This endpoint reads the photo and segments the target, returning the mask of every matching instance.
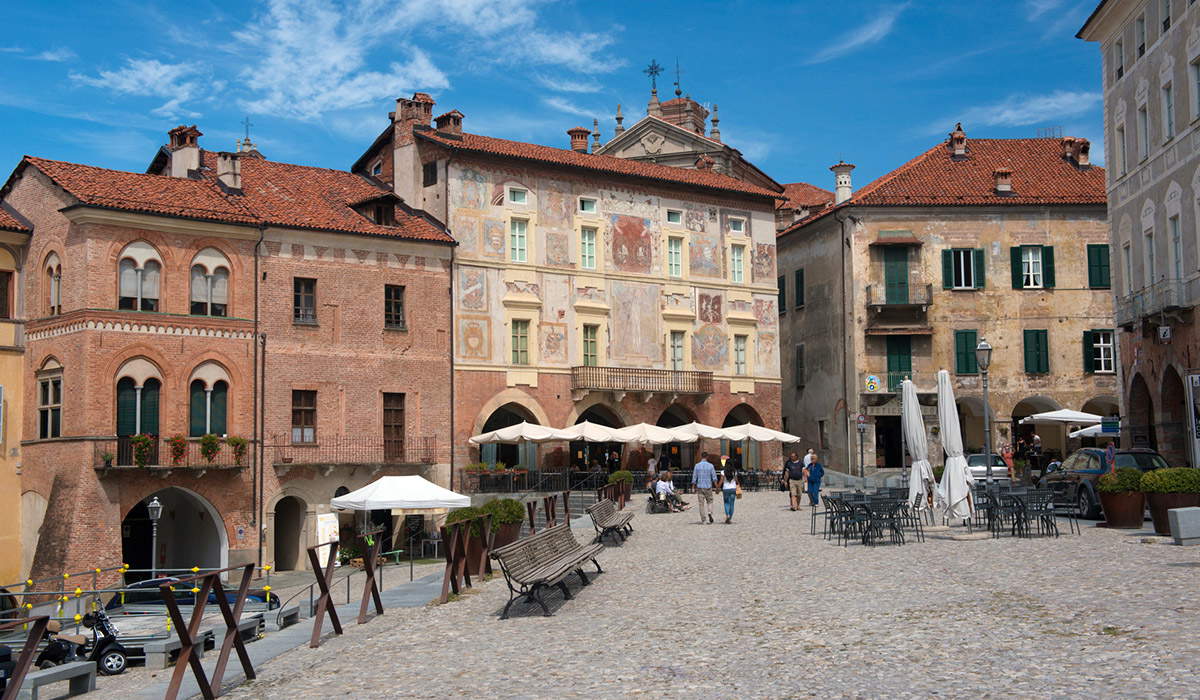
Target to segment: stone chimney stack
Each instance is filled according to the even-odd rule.
[[[223,189],[238,194],[242,194],[241,165],[241,157],[239,153],[221,152],[217,154],[217,179]]]
[[[957,123],[954,131],[950,132],[949,137],[949,146],[951,153],[954,158],[965,158],[967,154],[966,152],[967,142],[966,135],[962,128],[961,122]]]
[[[200,170],[200,149],[198,143],[198,139],[202,134],[195,125],[187,126],[182,125],[168,131],[169,141],[168,149],[171,153],[170,162],[170,173],[171,177],[187,178]]]
[[[1002,167],[994,170],[995,192],[998,195],[1008,195],[1013,193],[1012,179],[1013,171],[1010,167]]]
[[[598,122],[598,119],[594,119],[594,124],[592,134],[593,141],[592,146],[592,151],[593,153],[599,150],[601,146],[601,140]]]
[[[412,142],[413,138],[412,134],[414,129],[419,127],[430,128],[433,108],[436,102],[426,93],[417,92],[410,99],[398,98],[396,102],[396,110],[393,114],[394,136],[394,145],[401,145]]]
[[[851,172],[856,166],[840,161],[829,169],[835,173],[835,204],[840,204],[851,198],[853,192],[852,187]]]
[[[435,127],[438,132],[446,134],[461,136],[462,132],[462,123],[464,115],[456,109],[439,116],[435,120]]]
[[[1075,145],[1075,160],[1077,166],[1084,167],[1090,167],[1090,141],[1085,138],[1077,138]]]
[[[581,126],[566,130],[570,138],[570,146],[571,150],[581,153],[587,153],[588,149],[588,142],[589,130]]]
[[[711,120],[711,125],[710,138],[715,141],[720,142],[721,140],[719,126],[718,105],[714,103],[713,106]]]
[[[625,128],[623,125],[624,118],[622,112],[621,105],[618,103],[615,118],[616,124],[614,132],[615,135],[619,135],[624,132]]]

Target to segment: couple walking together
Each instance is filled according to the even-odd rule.
[[[793,512],[800,507],[802,494],[808,492],[810,505],[815,506],[819,503],[820,484],[824,474],[824,468],[814,450],[809,449],[802,462],[798,459],[796,452],[792,452],[784,466],[783,475],[783,485],[790,493],[790,508]]]
[[[693,468],[692,483],[699,505],[700,523],[714,523],[712,512],[713,490],[721,490],[726,517],[724,522],[729,525],[732,521],[736,499],[742,495],[736,468],[731,464],[732,460],[727,460],[725,468],[718,474],[712,463],[708,461],[708,452],[702,452],[700,461]]]

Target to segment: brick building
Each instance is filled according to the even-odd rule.
[[[775,190],[713,171],[708,162],[690,170],[589,152],[588,128],[571,128],[569,150],[506,140],[464,132],[462,114],[455,110],[433,119],[433,99],[421,93],[398,101],[391,123],[351,169],[389,185],[404,201],[444,219],[458,242],[454,266],[455,465],[482,460],[532,467],[584,466],[598,454],[585,445],[529,447],[470,448],[466,436],[526,420],[558,428],[585,419],[614,426],[643,422],[670,426],[696,420],[717,425],[752,422],[778,428],[779,396],[774,234]],[[635,467],[648,455],[626,448],[624,463]],[[690,447],[675,446],[675,461],[690,462]],[[758,448],[747,447],[747,463],[759,461]]]
[[[232,154],[201,150],[196,127],[178,127],[144,175],[25,157],[0,192],[0,201],[32,231],[19,256],[17,316],[24,321],[24,401],[21,486],[23,503],[44,504],[44,518],[25,520],[38,533],[31,571],[43,575],[125,563],[148,569],[150,546],[145,504],[154,495],[164,504],[155,563],[161,568],[225,566],[256,560],[285,569],[302,566],[303,547],[315,542],[315,517],[340,489],[354,490],[381,473],[421,473],[444,482],[447,472],[450,365],[448,356],[449,274],[453,241],[443,227],[369,181],[349,173],[268,161],[247,142]],[[218,455],[204,457],[201,435],[223,437]],[[236,438],[247,439],[244,456],[237,454]]]

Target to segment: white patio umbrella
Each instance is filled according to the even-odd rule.
[[[698,439],[696,435],[678,435],[674,430],[645,423],[640,423],[618,429],[613,431],[615,441],[627,443],[636,443],[660,445],[675,442],[694,442]]]
[[[518,424],[470,437],[469,442],[476,445],[492,443],[515,444],[525,441],[530,442],[543,442],[562,439],[557,436],[557,431],[548,427],[522,421]]]
[[[1096,424],[1069,433],[1069,438],[1094,437],[1099,437],[1103,435],[1101,424]],[[1114,437],[1117,435],[1113,434],[1111,435]]]
[[[1076,424],[1081,425],[1098,423],[1102,420],[1102,416],[1068,409],[1061,409],[1057,410],[1035,414],[1020,419],[1019,424]]]
[[[693,421],[693,422],[670,429],[682,442],[690,442],[697,438],[714,439],[726,439],[727,435],[724,429],[711,426]]]
[[[948,370],[939,370],[937,377],[937,391],[938,403],[937,407],[942,445],[946,454],[946,460],[941,482],[938,486],[938,500],[940,507],[946,510],[947,518],[962,520],[970,518],[974,512],[971,491],[973,480],[968,470],[966,461],[963,455],[963,446],[955,399]]]
[[[727,438],[734,441],[751,440],[758,442],[770,442],[777,441],[785,443],[793,443],[800,442],[801,438],[797,436],[748,423],[741,425],[723,429]]]
[[[928,442],[915,387],[909,378],[902,382],[902,426],[909,451],[913,458],[909,478],[909,503],[916,503],[917,510],[923,510],[927,505],[927,485],[937,486],[928,457]]]
[[[570,441],[603,442],[618,442],[614,434],[615,429],[586,421],[553,431],[556,439]]]

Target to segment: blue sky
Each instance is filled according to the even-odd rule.
[[[1093,159],[1103,161],[1098,49],[1073,37],[1097,0],[961,0],[756,2],[688,0],[625,2],[514,0],[349,0],[334,4],[309,0],[248,0],[244,2],[114,0],[103,2],[9,2],[0,7],[0,25],[10,29],[0,41],[0,168],[7,172],[24,153],[130,170],[143,170],[172,125],[195,122],[205,134],[201,144],[213,150],[232,149],[248,115],[255,141],[268,158],[346,169],[382,129],[396,97],[426,90],[436,98],[435,114],[458,108],[467,131],[566,147],[566,129],[599,117],[603,138],[611,137],[615,107],[621,102],[628,126],[644,115],[650,86],[641,71],[653,58],[671,69],[660,78],[660,95],[670,98],[676,58],[682,67],[682,90],[701,102],[720,105],[722,137],[780,182],[802,180],[833,189],[829,165],[841,158],[857,164],[856,187],[900,165],[945,136],[961,118],[969,137],[1025,137],[1051,125],[1093,141]]]

